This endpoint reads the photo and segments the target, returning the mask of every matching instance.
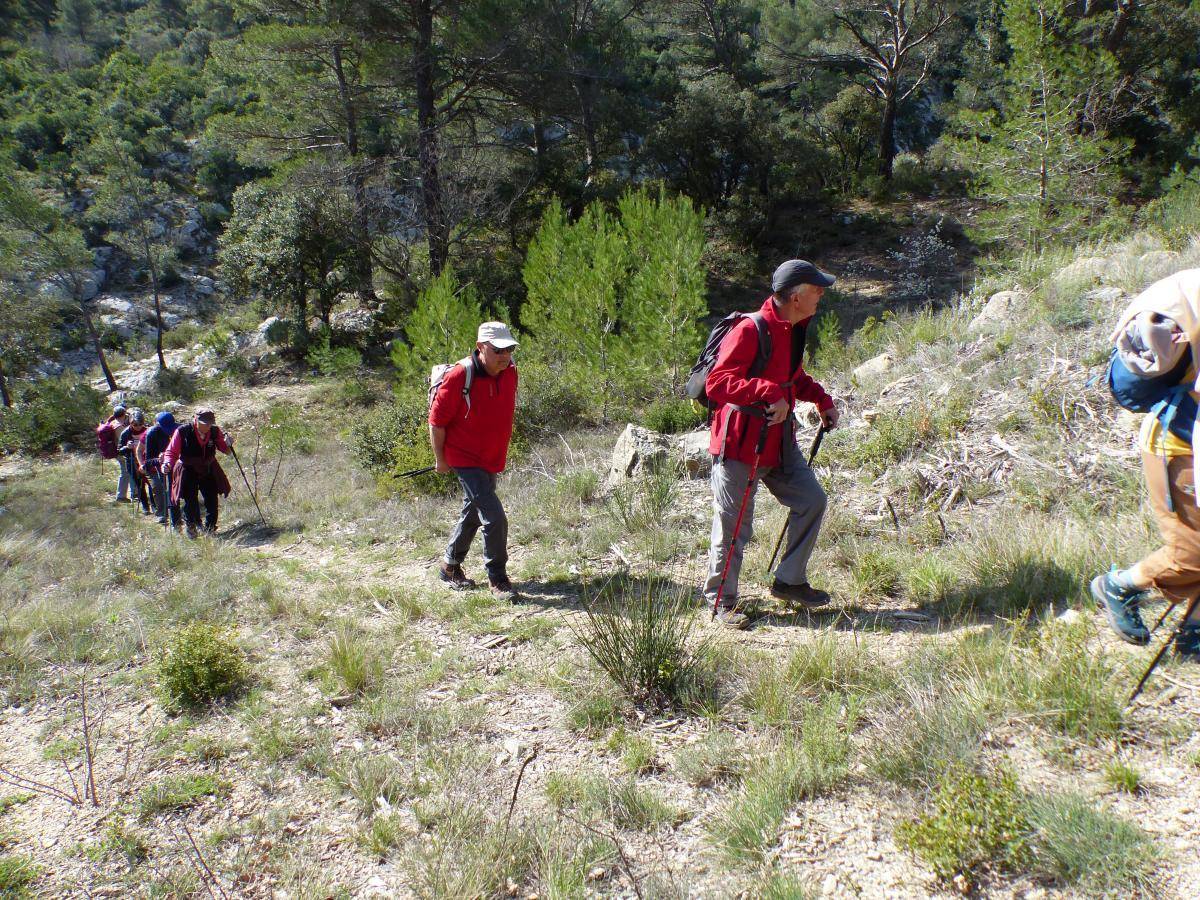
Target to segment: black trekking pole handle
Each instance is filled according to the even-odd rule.
[[[260,506],[254,491],[250,484],[238,457],[235,449],[233,445],[229,444],[230,453],[233,457],[258,513],[265,528],[270,528]]]
[[[824,436],[829,429],[822,423],[811,445],[808,460],[808,465],[811,468]],[[768,575],[774,567],[786,533],[787,527],[787,519],[786,516],[767,569]]]

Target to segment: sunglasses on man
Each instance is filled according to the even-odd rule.
[[[499,348],[489,342],[486,344],[493,352],[504,355],[511,355],[515,348],[511,346],[503,348]]]

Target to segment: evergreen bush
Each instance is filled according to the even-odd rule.
[[[160,695],[165,705],[174,710],[204,707],[236,695],[245,687],[249,679],[249,667],[244,654],[226,629],[202,623],[191,623],[170,634],[160,652],[154,669]]]
[[[703,412],[698,411],[690,399],[672,397],[656,401],[649,406],[644,413],[643,422],[648,429],[665,434],[673,434],[690,430],[705,422],[705,416]]]
[[[15,391],[16,402],[12,408],[0,408],[0,450],[37,454],[55,452],[63,443],[71,443],[90,450],[94,444],[93,431],[106,412],[105,398],[75,374],[63,375],[21,384]]]

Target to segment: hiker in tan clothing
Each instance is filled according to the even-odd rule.
[[[1197,417],[1195,402],[1200,397],[1194,348],[1200,347],[1200,269],[1189,269],[1158,281],[1140,294],[1126,310],[1112,336],[1121,361],[1144,378],[1156,378],[1187,387],[1176,392],[1176,402],[1146,416],[1139,435],[1143,471],[1163,546],[1132,566],[1097,576],[1091,583],[1091,592],[1104,607],[1115,631],[1123,640],[1144,646],[1151,638],[1140,613],[1140,600],[1151,590],[1156,590],[1171,603],[1186,603],[1200,594],[1200,505],[1196,493],[1196,459],[1192,436]],[[1200,663],[1200,608],[1182,625],[1175,638],[1175,652],[1181,658]]]

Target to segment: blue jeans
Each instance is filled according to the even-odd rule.
[[[461,565],[478,530],[482,525],[483,535],[484,564],[490,580],[495,581],[506,577],[508,524],[505,512],[495,490],[497,476],[481,468],[453,468],[465,493],[460,517],[451,534],[445,557],[446,564]]]

